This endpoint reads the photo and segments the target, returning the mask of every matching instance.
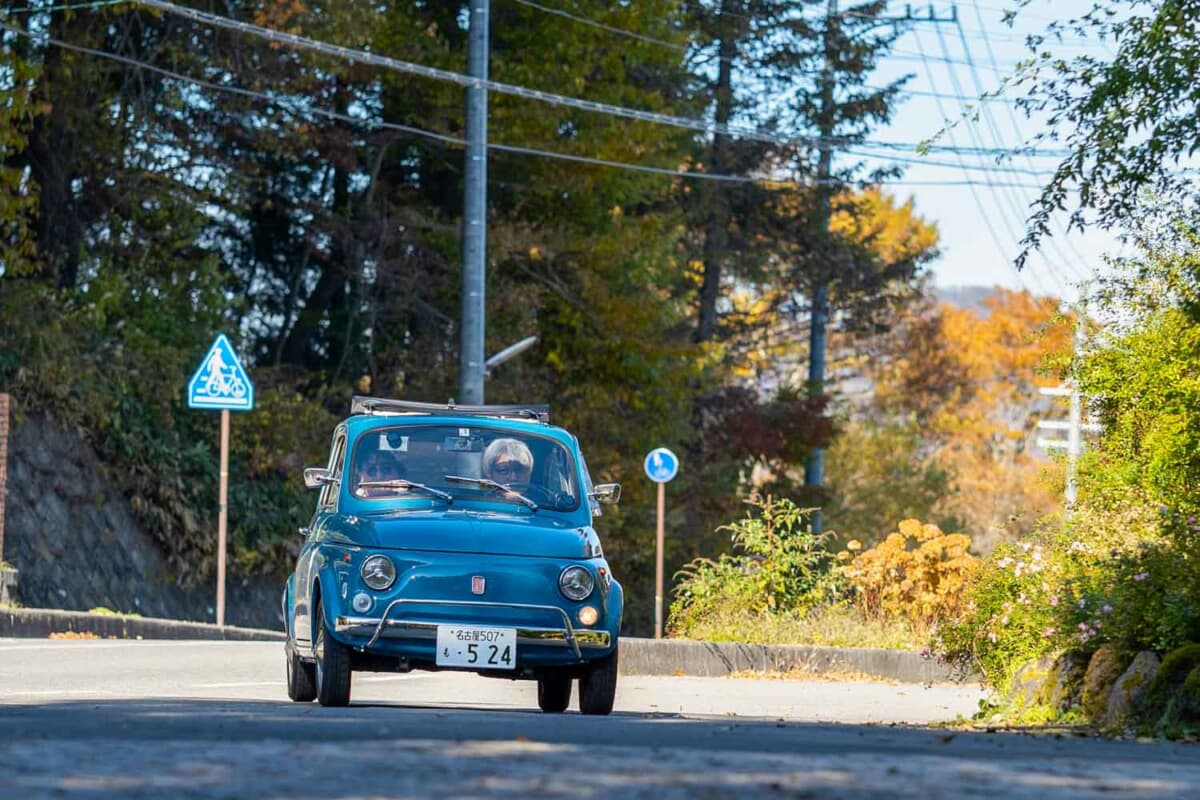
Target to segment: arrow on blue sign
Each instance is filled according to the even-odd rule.
[[[660,483],[666,483],[673,479],[678,471],[679,461],[676,455],[670,450],[666,448],[657,448],[647,455],[644,464],[645,472],[651,480]]]
[[[251,382],[226,336],[219,333],[188,384],[188,406],[194,408],[249,411],[253,408],[254,390]]]

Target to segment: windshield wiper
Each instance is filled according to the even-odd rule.
[[[450,493],[422,484],[402,479],[391,479],[387,480],[365,481],[357,483],[359,488],[406,489],[414,489],[425,492],[444,501],[448,504],[452,504],[454,499]]]
[[[507,496],[522,503],[534,511],[538,511],[538,504],[509,486],[490,479],[448,475],[444,475],[445,480],[452,482],[469,483],[503,493]]]

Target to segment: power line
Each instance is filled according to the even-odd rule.
[[[159,0],[133,0],[138,3],[202,23],[251,35],[291,47],[310,50],[345,59],[467,87],[478,85],[499,93],[571,108],[705,133],[716,133],[784,146],[820,144],[825,139],[809,136],[781,136],[757,129],[715,124],[697,120],[565,96],[491,80],[478,80],[466,75],[328,43],[239,21]],[[915,149],[910,143],[872,142],[855,143],[845,137],[829,137],[828,141],[838,145],[852,144],[905,151]],[[1007,151],[981,152],[973,154],[1004,155]],[[1052,155],[1047,151],[1036,151],[1037,156]],[[933,150],[946,149],[934,145]],[[1055,156],[1066,156],[1066,151]]]
[[[1020,240],[1017,231],[1021,226],[1023,218],[1020,208],[1020,196],[1012,194],[1016,191],[1009,189],[1003,177],[994,179],[989,175],[987,179],[997,205],[1003,209],[1002,220],[1014,242]],[[1046,261],[1047,270],[1050,276],[1059,287],[1061,295],[1066,293],[1066,285],[1061,279],[1056,270]],[[977,146],[983,141],[973,121],[968,120],[966,127],[967,134]],[[958,76],[954,71],[948,69],[947,73],[954,91],[961,92]],[[940,46],[943,52],[948,54],[949,50],[944,36],[941,30],[937,28],[936,35]],[[1016,230],[1008,214],[1015,209],[1016,223]]]
[[[923,157],[906,157],[893,154],[882,154],[862,151],[851,148],[844,148],[842,152],[862,158],[872,158],[891,161],[904,164],[937,168],[966,169],[978,171],[996,172],[1033,177],[1044,176],[1050,177],[1051,171],[1003,166],[993,163],[967,163],[961,158],[964,154],[960,151],[953,151],[958,158],[957,162],[938,161]]]
[[[610,25],[588,18],[575,15],[563,10],[549,7],[530,0],[511,0],[512,2],[529,7],[547,14],[561,17],[577,23],[596,28],[618,35],[674,49],[685,53],[689,50],[690,46],[664,40]]]
[[[0,23],[0,29],[32,40],[45,42],[61,48],[120,63],[157,74],[170,79],[220,92],[273,104],[298,117],[322,117],[370,129],[392,130],[458,147],[465,146],[466,139],[404,124],[364,119],[317,106],[300,105],[287,98],[185,75],[125,56],[69,43],[50,37],[43,37]],[[815,180],[801,182],[763,177],[698,172],[631,163],[495,142],[489,142],[489,149],[507,153],[532,156],[679,178],[758,184],[770,188],[797,188],[816,184]],[[925,187],[956,187],[981,185],[978,181],[896,180],[880,184],[884,188],[902,186]],[[863,182],[861,188],[875,184]],[[830,184],[843,185],[839,180]]]
[[[0,29],[32,40],[46,42],[65,49],[117,62],[158,74],[167,78],[225,93],[268,102],[300,117],[322,117],[372,129],[392,130],[454,146],[465,146],[466,139],[413,126],[379,120],[369,120],[317,106],[299,104],[287,98],[185,75],[125,56],[69,43],[50,37],[43,37],[0,23]],[[813,185],[815,181],[801,182],[765,177],[700,172],[659,167],[547,150],[531,147],[490,142],[489,149],[501,152],[539,157],[680,178],[740,183],[750,183],[779,188]],[[977,184],[973,181],[900,181],[888,181],[884,186],[952,187]]]
[[[1022,210],[1023,204],[1027,205],[1019,190],[1012,186],[1006,177],[997,179],[1009,208],[1014,214],[1019,226],[1023,227],[1025,216]],[[984,107],[981,111],[982,117],[995,143],[1002,146],[1003,140],[990,108]],[[967,43],[963,40],[964,53],[969,63],[969,72],[977,90],[981,93],[985,90]],[[1054,242],[1055,257],[1072,272],[1077,272],[1073,264],[1062,253]],[[1064,294],[1067,283],[1061,279],[1050,258],[1043,258],[1047,268],[1055,275],[1056,281],[1064,285]],[[983,136],[975,120],[968,120],[968,129],[977,137],[977,141],[982,142]],[[940,28],[937,33],[939,43],[943,51],[949,53],[949,48]],[[958,75],[950,74],[952,83],[958,91]]]
[[[1052,221],[1056,232],[1062,237],[1062,241],[1079,262],[1082,268],[1087,269],[1086,260],[1072,242],[1057,216],[1053,216]],[[1011,107],[1006,107],[1006,111],[1011,126],[1018,141],[1024,138],[1015,114]],[[994,61],[995,56],[989,39],[985,36],[983,40],[988,58]],[[982,26],[983,21],[978,0],[971,0],[976,17]],[[1052,246],[1061,257],[1062,252],[1055,240],[1055,236],[1049,237]],[[1076,275],[1081,281],[1086,280],[1085,276],[1073,269]],[[969,54],[965,41],[963,50]],[[1031,159],[1025,158],[1026,162],[1032,166]],[[1066,263],[1071,266],[1070,260],[1063,258]]]
[[[1027,292],[1029,288],[1021,273],[1005,255],[1005,247],[998,232],[993,224],[991,216],[987,212],[980,196],[975,187],[971,185],[970,193],[980,215],[981,220],[988,231],[1000,255],[1013,269],[1018,282]],[[927,77],[931,87],[936,87],[931,66],[928,62],[924,66]],[[947,117],[944,106],[940,98],[935,98],[938,112],[945,120]],[[1038,275],[1034,275],[1044,294],[1053,294],[1048,291]],[[946,133],[953,144],[955,136],[952,128]],[[964,174],[968,174],[961,155],[956,156],[963,165]],[[914,30],[914,37],[919,41],[919,34]]]
[[[87,2],[83,2],[42,6],[38,7],[30,6],[23,8],[9,8],[3,9],[3,14],[31,14],[84,9],[93,10],[108,6],[126,4],[131,4],[131,0],[91,0]]]

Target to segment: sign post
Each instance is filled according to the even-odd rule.
[[[188,407],[221,411],[218,522],[216,611],[216,624],[224,626],[227,531],[228,455],[231,410],[248,411],[253,408],[254,391],[253,386],[225,334],[219,334],[206,354],[188,384]]]
[[[673,452],[666,448],[657,448],[647,455],[644,462],[644,468],[648,477],[658,484],[657,499],[656,550],[655,619],[655,639],[661,639],[663,627],[664,537],[665,484],[674,478],[678,472],[679,460]]]

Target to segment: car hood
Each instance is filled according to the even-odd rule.
[[[548,515],[519,516],[469,511],[448,511],[392,512],[359,518],[355,539],[364,546],[382,548],[582,559],[600,555],[598,542],[592,529],[574,526],[562,519]]]

